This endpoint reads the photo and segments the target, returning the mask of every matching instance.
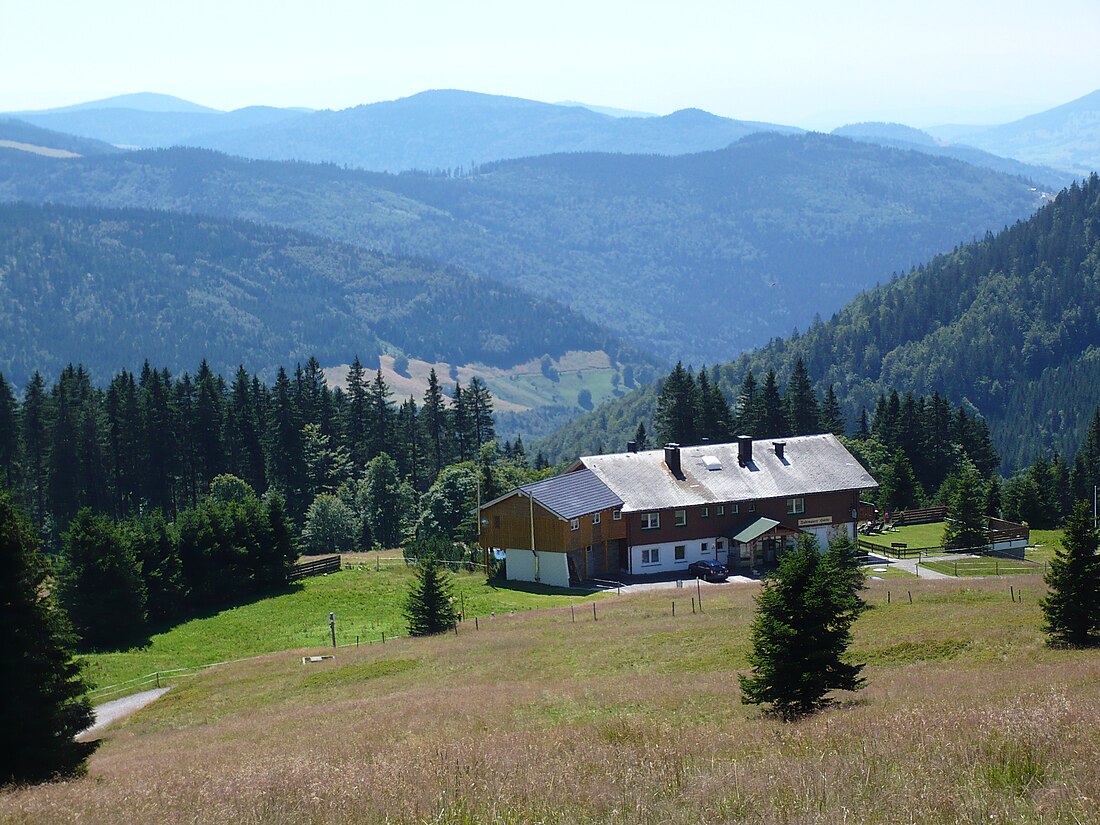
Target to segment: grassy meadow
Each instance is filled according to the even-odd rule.
[[[304,579],[280,594],[196,618],[150,637],[146,644],[133,649],[86,655],[87,673],[96,688],[110,686],[158,671],[194,667],[284,650],[331,646],[329,612],[335,612],[338,645],[380,643],[383,633],[388,639],[407,633],[402,607],[413,576],[412,570],[392,556],[376,571],[374,553],[351,558],[362,563],[333,574]],[[469,618],[578,603],[591,596],[515,582],[503,587],[486,584],[484,574],[461,572],[451,576],[456,604]]]
[[[496,616],[454,635],[338,650],[334,661],[302,666],[299,652],[280,653],[207,671],[106,733],[84,779],[0,793],[0,823],[202,822],[206,823],[816,823],[1079,823],[1100,821],[1100,651],[1049,650],[1040,631],[1041,578],[1017,577],[1024,601],[1011,602],[1005,580],[907,580],[914,602],[899,597],[898,582],[873,582],[866,594],[871,608],[855,625],[854,655],[866,663],[867,689],[841,698],[834,708],[798,723],[784,724],[740,704],[736,675],[745,671],[755,586],[711,588],[702,614],[679,608],[671,616],[671,591],[599,599],[597,622],[587,605],[574,620],[567,606]]]

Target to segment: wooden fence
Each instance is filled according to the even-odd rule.
[[[946,516],[947,508],[943,506],[938,506],[934,507],[913,509],[897,513],[895,518],[892,524],[899,525],[906,525],[932,523],[945,520]]]
[[[289,582],[302,578],[330,573],[339,571],[341,566],[341,559],[340,555],[337,555],[295,564],[288,578]]]

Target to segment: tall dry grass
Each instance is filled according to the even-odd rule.
[[[786,725],[740,705],[735,674],[744,667],[752,590],[729,588],[706,599],[706,614],[691,615],[688,603],[672,619],[668,594],[601,602],[598,622],[565,609],[496,619],[452,636],[343,651],[333,665],[304,667],[290,654],[214,671],[183,687],[108,734],[85,779],[4,793],[0,798],[0,821],[35,823],[163,822],[220,823],[1082,823],[1100,822],[1100,653],[1046,649],[1034,600],[1041,583],[1030,580],[1023,604],[1011,602],[1004,582],[912,583],[914,604],[896,590],[888,607],[883,586],[869,592],[876,607],[859,620],[855,647],[868,661],[868,689],[805,721]]]

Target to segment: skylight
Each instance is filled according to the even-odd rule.
[[[722,469],[721,461],[715,455],[704,455],[701,460],[708,471],[716,471]]]

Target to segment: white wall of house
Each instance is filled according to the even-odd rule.
[[[686,575],[688,565],[695,561],[702,560],[717,561],[726,565],[729,540],[721,537],[708,537],[674,542],[642,544],[635,545],[630,548],[631,564],[631,572],[636,575],[644,575],[650,573],[684,571]],[[676,559],[676,547],[684,547],[684,558],[680,560]],[[658,551],[656,564],[651,560],[643,561],[644,558],[652,559],[652,550]],[[717,541],[722,541],[722,550],[716,550]],[[708,548],[705,552],[701,549],[704,542]]]
[[[855,538],[855,532],[856,524],[853,522],[845,522],[837,524],[832,524],[813,526],[801,526],[800,529],[808,533],[815,535],[818,541],[820,549],[824,552],[828,547],[828,543],[834,536],[842,534],[846,535],[850,538]]]
[[[532,552],[532,550],[509,548],[505,551],[507,579],[517,581],[537,582],[550,586],[569,587],[569,578],[567,558],[565,553],[545,551]]]

